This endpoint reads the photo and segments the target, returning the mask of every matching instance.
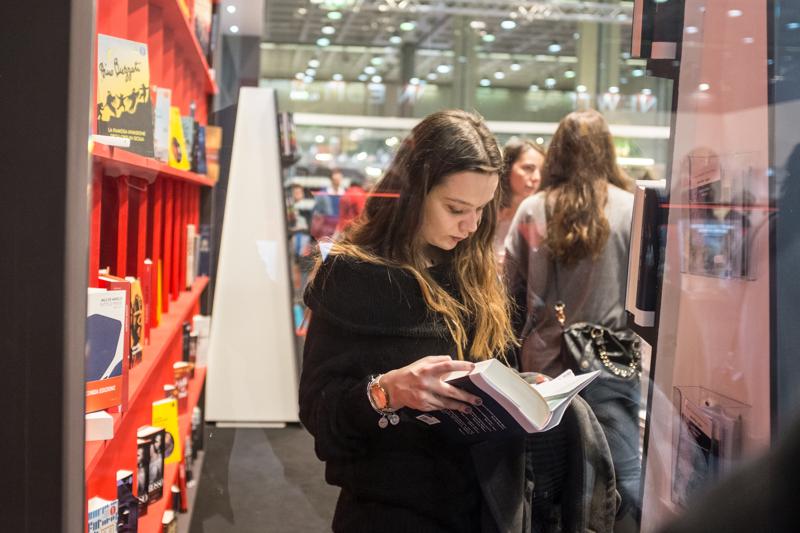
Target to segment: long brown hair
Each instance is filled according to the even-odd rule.
[[[633,184],[617,165],[614,144],[607,123],[601,114],[594,110],[571,112],[562,120],[550,143],[542,170],[542,188],[546,193],[548,216],[546,242],[555,259],[568,267],[587,257],[597,258],[602,252],[610,234],[610,227],[604,211],[608,193],[606,185],[610,184],[629,191]]]
[[[503,146],[504,165],[504,169],[500,177],[501,199],[501,208],[506,208],[511,206],[512,197],[511,182],[510,177],[513,166],[520,157],[529,150],[533,150],[545,157],[546,153],[543,147],[529,139],[524,139],[512,138]]]
[[[455,282],[461,295],[460,301],[453,297],[432,278],[425,268],[423,244],[418,239],[425,199],[432,189],[450,175],[464,170],[498,175],[504,166],[498,144],[479,115],[457,110],[435,112],[422,120],[404,141],[383,177],[374,188],[361,216],[346,232],[342,240],[333,246],[330,254],[350,256],[368,262],[402,268],[414,276],[418,282],[429,310],[442,316],[457,347],[458,359],[464,359],[464,350],[468,344],[468,327],[474,326],[470,357],[479,360],[501,355],[514,338],[509,317],[509,300],[497,273],[492,244],[496,224],[499,199],[498,195],[485,207],[477,230],[451,252]]]

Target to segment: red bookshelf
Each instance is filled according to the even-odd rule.
[[[116,471],[122,470],[136,471],[136,432],[139,427],[152,423],[152,402],[164,398],[163,385],[174,383],[173,363],[182,360],[183,348],[182,325],[200,311],[200,299],[209,282],[207,277],[198,277],[190,287],[186,286],[187,224],[199,228],[201,190],[215,185],[206,175],[173,168],[162,162],[125,149],[94,142],[92,146],[91,218],[89,252],[89,287],[98,287],[98,270],[107,267],[112,275],[143,277],[145,259],[152,259],[154,271],[161,267],[161,288],[154,282],[148,295],[153,308],[160,299],[161,317],[157,324],[154,311],[146,319],[151,327],[149,342],[143,346],[142,362],[128,370],[127,410],[114,414],[114,436],[112,440],[86,443],[85,452],[86,499],[97,496],[110,500],[116,499]],[[188,116],[193,103],[195,120],[202,125],[207,124],[210,96],[217,92],[214,74],[194,32],[194,0],[96,0],[96,36],[102,34],[147,44],[151,92],[154,85],[172,90],[171,105],[179,107],[181,115]],[[164,476],[164,497],[148,506],[148,513],[140,518],[138,528],[141,533],[160,533],[163,510],[170,504],[170,487],[177,481],[178,464],[166,465]],[[181,438],[189,431],[192,410],[201,396],[206,374],[205,368],[197,368],[189,386],[189,400],[179,414]]]

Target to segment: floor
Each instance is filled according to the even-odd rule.
[[[207,427],[204,464],[191,519],[190,533],[285,533],[304,533],[329,532],[338,490],[324,483],[324,467],[314,454],[312,437],[302,428],[294,424],[284,429],[238,429]]]

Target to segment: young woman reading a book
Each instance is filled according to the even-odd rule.
[[[404,141],[387,171],[372,193],[361,216],[319,262],[304,299],[313,313],[306,338],[300,390],[300,419],[314,437],[317,456],[326,463],[326,481],[342,488],[331,528],[336,532],[529,532],[531,527],[530,502],[533,483],[525,478],[525,437],[490,440],[475,445],[455,444],[408,416],[405,408],[426,412],[447,409],[469,412],[479,399],[442,381],[451,371],[472,369],[473,362],[503,355],[513,342],[508,299],[498,274],[492,247],[499,200],[496,193],[503,159],[495,139],[478,116],[460,111],[442,111],[424,118]]]

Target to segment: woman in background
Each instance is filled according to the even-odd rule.
[[[549,146],[542,171],[542,190],[522,202],[512,222],[506,242],[505,271],[508,290],[516,304],[514,326],[522,343],[519,355],[520,369],[556,376],[568,368],[568,362],[560,359],[561,329],[552,306],[559,300],[566,304],[567,326],[576,322],[587,322],[601,325],[615,331],[627,328],[624,302],[633,200],[632,183],[617,166],[614,144],[606,122],[600,113],[591,110],[571,113],[562,120]],[[609,387],[606,379],[600,379],[588,387],[584,395],[604,429],[614,463],[618,489],[623,498],[620,516],[627,511],[638,513],[640,471],[638,415],[639,397],[638,379]]]
[[[540,170],[545,158],[545,151],[541,146],[527,139],[521,139],[512,138],[504,147],[504,170],[500,177],[501,199],[500,210],[494,240],[494,249],[498,262],[502,264],[505,251],[505,240],[512,220],[519,206],[525,198],[535,193],[539,188],[541,179]]]

